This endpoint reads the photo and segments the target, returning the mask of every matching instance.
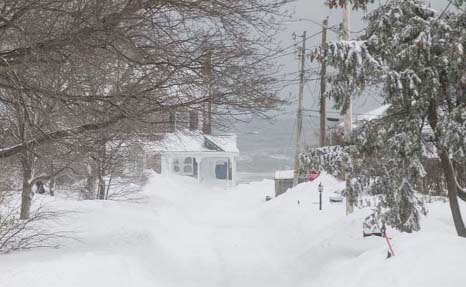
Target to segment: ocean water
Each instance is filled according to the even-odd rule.
[[[265,178],[272,179],[275,171],[280,170],[293,169],[296,128],[296,113],[290,105],[289,110],[270,120],[265,119],[255,118],[248,122],[237,123],[233,128],[238,137],[238,145],[240,152],[240,157],[238,163],[239,182],[248,182],[260,180]],[[376,87],[363,94],[353,98],[353,117],[356,121],[358,116],[368,113],[379,107],[383,101],[380,97],[380,89]],[[313,146],[318,146],[319,142],[319,113],[307,112],[303,116],[303,135],[301,145],[302,147]],[[333,107],[333,101],[328,101],[328,116],[337,117],[342,121],[343,119]],[[308,105],[308,109],[317,110],[318,104],[315,97],[308,97],[313,104]],[[327,122],[327,132],[331,129],[335,127],[336,122]]]
[[[296,119],[291,117],[268,120],[264,119],[255,119],[246,123],[239,123],[235,125],[234,130],[238,137],[238,145],[240,152],[240,156],[238,162],[238,181],[242,183],[246,182],[257,181],[264,179],[272,179],[276,170],[284,170],[293,168],[293,162],[295,146],[296,124]],[[318,120],[315,118],[304,118],[303,123],[303,137],[302,146],[315,145],[318,143]]]

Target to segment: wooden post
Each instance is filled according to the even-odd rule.
[[[202,158],[200,157],[198,158],[196,158],[197,164],[197,178],[200,183],[202,179],[201,174],[201,168]]]
[[[233,186],[236,186],[236,158],[234,157],[232,157],[232,159],[231,180]]]
[[[350,144],[352,135],[352,100],[351,95],[349,95],[348,104],[344,118],[344,140],[346,144]],[[345,167],[346,195],[346,214],[350,214],[353,212],[353,208],[354,200],[352,191],[351,186],[351,179],[349,175],[349,166]],[[343,11],[344,40],[349,41],[350,39],[350,12],[351,4],[347,1]]]
[[[298,184],[299,168],[299,160],[300,148],[302,133],[302,127],[303,97],[304,84],[305,68],[306,42],[306,31],[303,32],[302,39],[302,45],[300,71],[300,76],[299,97],[298,101],[297,122],[297,132],[295,146],[294,170],[293,186],[296,186]]]
[[[325,60],[326,52],[324,53],[324,59],[322,59],[321,68],[321,78],[320,101],[320,146],[325,146],[326,138],[326,98],[325,94],[326,88],[326,82],[325,78],[326,74],[326,65]],[[322,32],[322,48],[326,51],[327,45],[327,38],[328,18],[323,21]]]

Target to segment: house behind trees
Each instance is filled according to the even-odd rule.
[[[239,152],[237,145],[236,135],[232,134],[220,135],[214,135],[204,134],[200,131],[178,130],[172,133],[167,133],[162,140],[154,142],[146,142],[143,147],[145,156],[144,162],[145,168],[149,168],[164,175],[176,175],[189,176],[195,178],[200,182],[230,186],[235,185],[237,180],[236,169]]]

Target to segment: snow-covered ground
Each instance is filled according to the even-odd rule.
[[[387,247],[383,238],[362,238],[362,220],[369,211],[359,210],[350,216],[345,216],[344,204],[329,204],[328,197],[333,191],[341,189],[344,185],[329,175],[323,175],[314,182],[302,184],[282,196],[266,202],[265,195],[273,195],[273,180],[240,185],[234,189],[227,190],[199,185],[190,179],[181,177],[171,178],[154,175],[144,190],[144,200],[136,202],[92,201],[77,201],[45,197],[51,206],[78,211],[61,220],[59,228],[78,231],[79,241],[68,241],[59,249],[37,249],[0,256],[0,286],[28,287],[57,286],[78,287],[109,286],[238,286],[242,287],[255,286],[465,286],[466,282],[463,271],[466,264],[466,240],[456,237],[447,204],[440,202],[429,204],[430,213],[423,221],[423,230],[415,234],[402,234],[389,230],[396,256],[386,260]],[[321,181],[325,187],[323,211],[319,211],[317,186]]]

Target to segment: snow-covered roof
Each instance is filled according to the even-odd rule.
[[[173,133],[167,133],[161,141],[146,143],[144,148],[148,151],[165,153],[170,152],[219,152],[238,153],[236,134],[220,135],[206,135],[198,131],[191,131],[184,130],[180,131],[177,131]]]
[[[382,118],[385,114],[390,105],[383,105],[381,106],[368,112],[362,114],[354,115],[353,114],[352,123],[353,128],[357,128],[359,123],[363,122],[367,122]],[[341,123],[337,126],[342,127],[343,127],[345,123]]]
[[[352,125],[353,129],[358,128],[358,123],[368,122],[379,119],[383,118],[386,114],[387,111],[390,106],[391,105],[387,104],[379,107],[366,113],[355,116],[353,116]],[[432,135],[433,131],[429,124],[425,124],[422,129],[422,133],[426,136]],[[344,124],[345,123],[341,123],[337,126],[343,128]]]
[[[384,116],[386,112],[390,105],[383,105],[379,107],[366,113],[359,115],[357,115],[353,121],[353,122],[364,121],[371,121],[377,119],[378,119]]]
[[[235,134],[230,134],[228,135],[219,135],[215,136],[209,135],[203,135],[206,139],[222,149],[224,151],[229,152],[233,152],[238,153],[239,151],[237,147],[237,139]]]

